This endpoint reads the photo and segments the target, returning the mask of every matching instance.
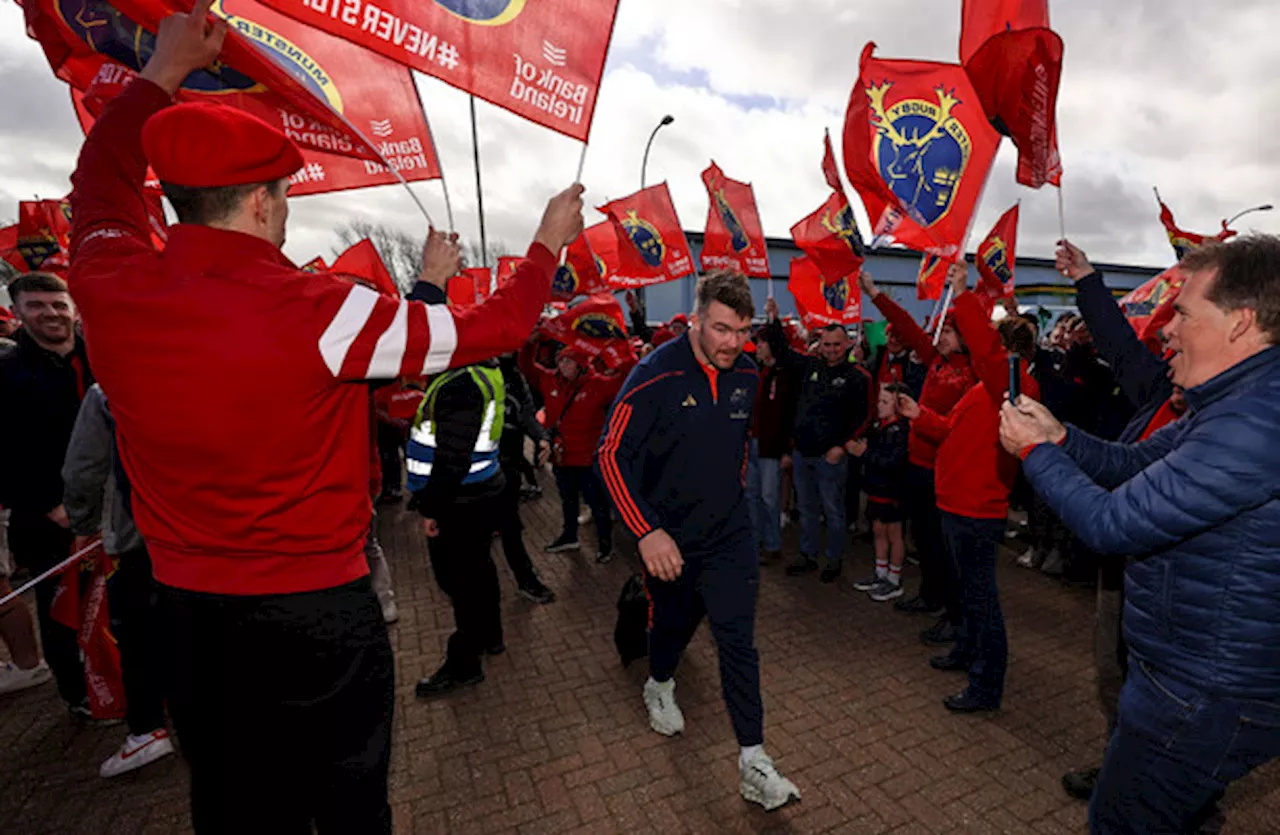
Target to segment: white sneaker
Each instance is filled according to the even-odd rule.
[[[51,680],[52,676],[50,668],[45,660],[41,659],[37,665],[31,669],[23,670],[11,663],[0,664],[0,695],[14,693],[34,687]]]
[[[394,594],[388,591],[379,601],[385,625],[394,624],[398,619],[398,610]]]
[[[141,736],[128,735],[120,750],[101,765],[100,774],[103,778],[115,777],[141,768],[175,752],[172,742],[166,729],[161,728]]]
[[[585,525],[591,522],[593,518],[592,510],[588,506],[578,517],[578,525]]]
[[[740,792],[743,798],[763,806],[766,811],[773,811],[786,805],[792,800],[799,800],[801,796],[795,784],[780,775],[767,755],[760,753],[740,767]]]
[[[1033,547],[1029,547],[1023,554],[1018,557],[1017,564],[1022,567],[1032,569],[1037,568],[1042,560],[1037,548]]]
[[[665,736],[672,736],[683,733],[685,725],[684,717],[677,704],[674,695],[674,678],[665,683],[659,683],[651,678],[646,681],[643,693],[644,701],[649,713],[651,728],[656,732]]]

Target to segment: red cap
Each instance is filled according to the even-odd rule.
[[[751,353],[753,354],[757,352],[757,348],[756,344],[752,341],[746,341],[743,346],[743,351],[747,353]]]
[[[688,318],[686,314],[682,313],[678,313],[672,317],[668,324],[669,325],[677,323],[688,325]]]
[[[210,188],[271,182],[291,175],[304,165],[301,153],[290,139],[261,119],[234,108],[207,102],[180,103],[160,111],[147,120],[142,131],[143,152],[160,181],[193,188]]]

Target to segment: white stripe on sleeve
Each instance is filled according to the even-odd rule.
[[[368,321],[376,305],[378,294],[374,291],[359,285],[353,285],[338,312],[320,337],[319,350],[326,365],[335,377],[339,375],[344,361],[352,345]]]
[[[401,300],[389,326],[376,343],[367,376],[371,379],[392,379],[399,376],[407,345],[408,331],[407,325],[408,317],[408,302]]]
[[[453,314],[446,305],[427,305],[427,313],[430,343],[424,366],[424,374],[435,374],[449,369],[457,344],[457,331]]]

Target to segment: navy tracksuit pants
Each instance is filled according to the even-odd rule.
[[[645,584],[650,603],[650,675],[660,683],[673,678],[681,656],[704,616],[708,618],[717,649],[724,698],[738,742],[742,747],[763,744],[763,710],[760,686],[759,658],[754,641],[754,632],[759,576],[758,558],[752,549],[739,547],[728,553],[704,554],[684,554],[683,572],[675,582],[665,582],[646,575]],[[750,536],[742,539],[749,545]]]

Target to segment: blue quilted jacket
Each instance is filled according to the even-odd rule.
[[[1268,700],[1280,699],[1280,346],[1274,346],[1187,393],[1188,415],[1138,444],[1109,444],[1071,427],[1063,446],[1040,445],[1023,462],[1026,476],[1064,522],[1090,548],[1101,553],[1131,556],[1125,582],[1124,632],[1131,654],[1183,682],[1221,695]]]

